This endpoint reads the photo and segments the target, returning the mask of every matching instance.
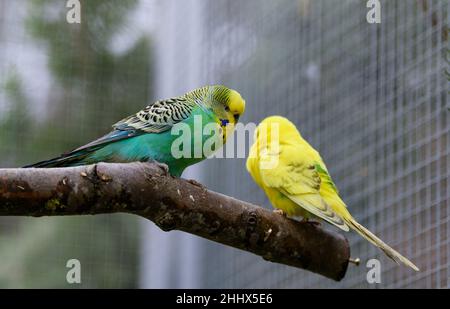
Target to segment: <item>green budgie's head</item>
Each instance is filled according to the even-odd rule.
[[[224,137],[226,140],[226,132],[231,129],[233,129],[235,124],[238,122],[239,118],[245,111],[245,101],[238,92],[221,85],[215,85],[211,86],[207,86],[196,89],[186,94],[187,99],[192,99],[213,111],[220,121],[220,124],[224,131]]]

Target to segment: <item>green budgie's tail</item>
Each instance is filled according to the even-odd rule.
[[[75,151],[77,152],[73,152],[66,155],[62,155],[59,157],[39,162],[29,165],[23,166],[23,168],[42,168],[61,167],[65,167],[77,165],[81,163],[84,157],[85,158],[89,153],[90,152],[82,151]]]
[[[84,159],[95,151],[109,144],[123,139],[128,138],[135,136],[139,134],[134,131],[130,133],[130,132],[118,130],[115,130],[94,141],[76,149],[68,153],[66,153],[58,157],[22,167],[25,168],[33,168],[31,167],[40,168],[64,167],[80,165],[84,164]]]

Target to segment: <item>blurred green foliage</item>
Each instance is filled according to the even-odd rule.
[[[3,87],[6,94],[12,104],[9,109],[5,114],[0,116],[0,142],[1,140],[0,155],[4,165],[14,164],[14,157],[20,153],[29,153],[29,143],[25,144],[21,143],[21,136],[30,132],[33,127],[31,118],[27,111],[28,98],[27,98],[22,89],[22,82],[17,72],[13,71],[9,75]]]
[[[19,72],[11,72],[3,86],[10,107],[0,115],[0,154],[2,165],[10,167],[33,162],[52,157],[81,145],[107,132],[113,123],[145,106],[150,95],[151,75],[151,49],[149,39],[143,36],[124,52],[117,54],[112,51],[113,39],[125,30],[128,17],[137,4],[137,0],[81,1],[81,24],[67,24],[65,1],[55,0],[35,0],[30,2],[25,22],[27,31],[36,43],[43,47],[48,59],[48,67],[53,80],[44,115],[37,117],[29,112],[35,103],[32,96],[25,90]],[[99,287],[106,288],[133,287],[137,285],[139,235],[137,218],[125,215],[61,218],[0,218],[0,287]],[[82,284],[73,286],[66,283],[66,261],[73,258],[79,259],[82,266]]]

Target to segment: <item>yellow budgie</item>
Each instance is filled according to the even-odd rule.
[[[255,142],[252,146],[247,161],[247,169],[257,184],[264,190],[273,206],[289,216],[294,218],[300,216],[305,219],[317,217],[327,221],[345,231],[349,231],[350,227],[370,242],[383,250],[386,255],[398,263],[402,263],[417,271],[420,270],[412,262],[390,247],[380,239],[356,221],[349,212],[345,204],[339,196],[339,192],[332,180],[320,155],[300,134],[295,125],[285,118],[278,116],[273,116],[265,119],[258,126],[255,133]]]

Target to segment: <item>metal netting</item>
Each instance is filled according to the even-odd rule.
[[[199,84],[222,83],[239,90],[248,103],[242,122],[258,122],[268,115],[281,114],[295,122],[302,133],[321,153],[348,207],[358,221],[420,266],[421,272],[416,273],[391,261],[379,250],[355,233],[347,234],[353,255],[365,261],[374,258],[381,260],[382,284],[371,285],[366,280],[367,266],[350,267],[344,280],[338,283],[304,271],[270,263],[245,252],[202,241],[197,263],[203,275],[197,279],[197,286],[210,288],[307,287],[448,287],[449,219],[448,209],[449,199],[449,109],[446,51],[448,47],[448,1],[381,1],[381,24],[368,24],[366,1],[301,0],[295,1],[197,1],[195,16],[200,16],[199,27],[184,23],[185,29],[163,27],[167,38],[174,32],[187,41],[195,40],[195,53],[189,48],[173,50],[160,66],[164,70],[164,63],[176,61],[195,62],[195,73],[180,66],[160,83],[178,88],[184,77]],[[213,159],[196,168],[202,180],[211,189],[270,208],[265,195],[252,181],[246,171],[244,159]],[[173,17],[190,16],[195,13],[187,8],[179,9],[169,4]]]
[[[16,1],[0,0],[0,167],[17,167],[53,157],[83,144],[108,132],[112,124],[146,105],[151,92],[151,56],[148,36],[142,32],[142,24],[136,24],[133,20],[139,3],[135,0],[92,1],[81,1],[81,24],[69,24],[66,19],[66,1],[56,0],[30,1]],[[88,287],[107,288],[136,287],[138,274],[138,249],[140,238],[136,217],[128,215],[102,216],[93,217],[45,218],[38,219],[6,217],[0,218],[0,288],[67,288]],[[77,259],[81,264],[81,284],[70,284],[65,278],[68,272],[67,261]]]

